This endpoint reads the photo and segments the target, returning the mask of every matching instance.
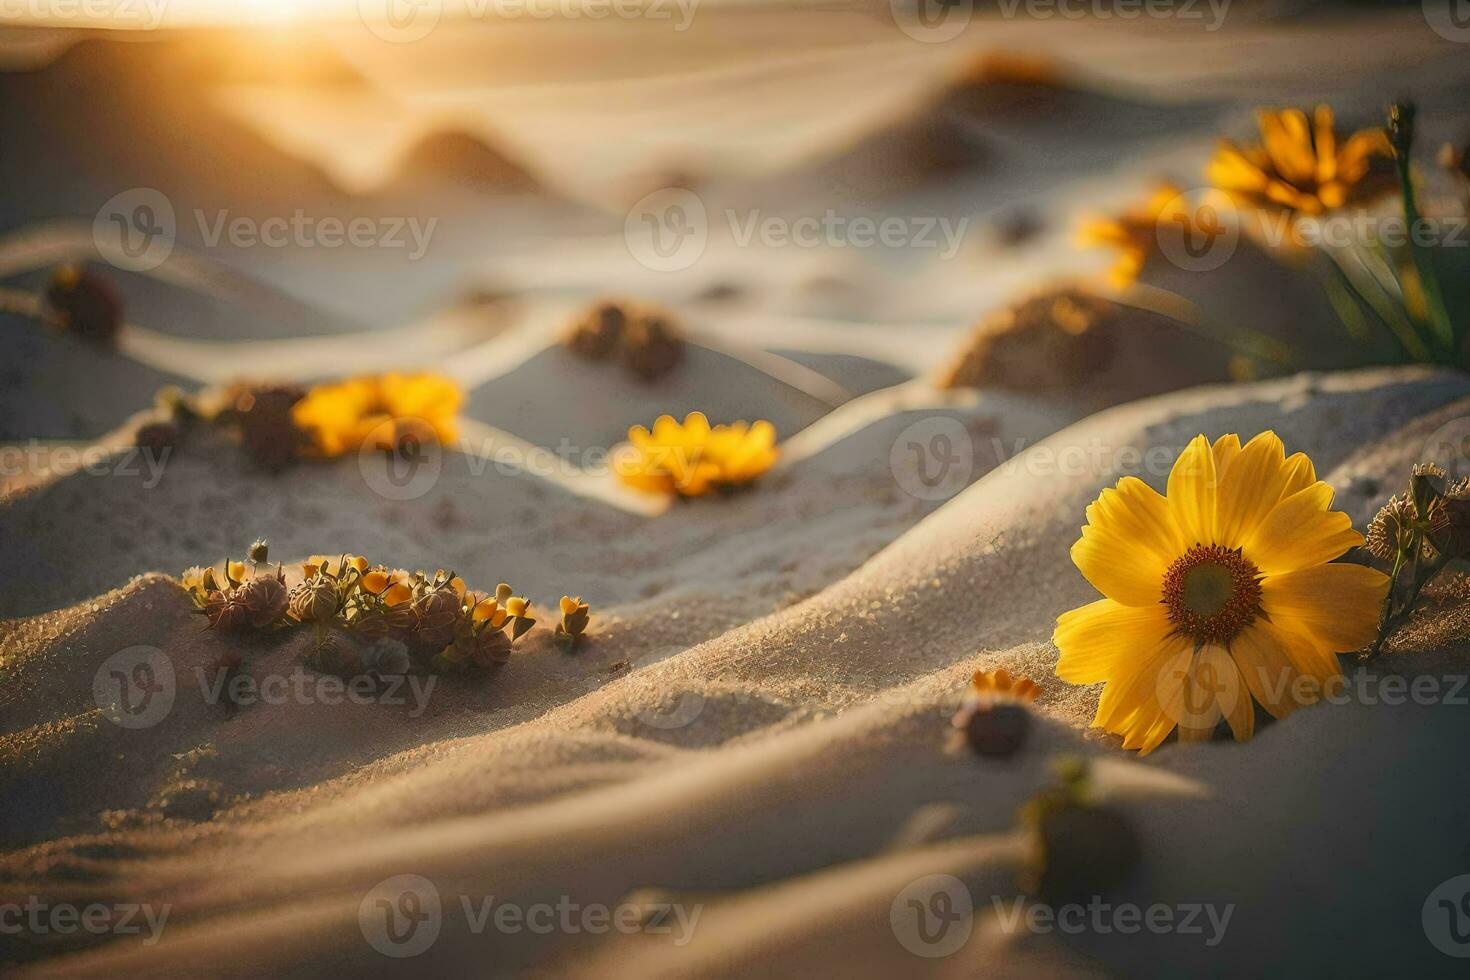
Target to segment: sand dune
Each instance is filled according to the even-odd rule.
[[[1243,242],[1222,270],[1188,275],[1154,260],[1131,298],[1145,308],[1172,290],[1227,322],[1292,342],[1313,372],[1231,385],[1230,349],[1146,309],[1122,308],[1085,368],[1056,384],[1057,348],[1019,344],[981,388],[936,388],[945,364],[1025,297],[1104,267],[1071,242],[1076,216],[1126,206],[1156,176],[1194,183],[1218,133],[1247,130],[1255,103],[1333,100],[1344,119],[1377,119],[1389,90],[1420,98],[1427,141],[1451,138],[1465,118],[1463,49],[1428,30],[1418,6],[1351,17],[1301,4],[1235,10],[1218,33],[1187,22],[1077,22],[976,12],[954,41],[933,45],[898,29],[888,2],[844,8],[713,2],[692,21],[445,22],[420,43],[391,45],[347,20],[242,33],[189,30],[132,38],[0,34],[0,138],[29,134],[0,203],[0,441],[0,563],[0,914],[11,901],[138,903],[169,914],[159,938],[0,930],[0,971],[33,976],[813,976],[1455,975],[1421,920],[1427,894],[1464,867],[1463,708],[1352,698],[1257,722],[1252,742],[1168,743],[1142,760],[1090,725],[1102,691],[1057,678],[1056,615],[1096,597],[1068,554],[1089,503],[1127,471],[1161,488],[1174,455],[1196,434],[1273,430],[1310,457],[1357,529],[1470,414],[1470,378],[1458,371],[1357,365],[1396,357],[1384,344],[1347,342],[1318,284]],[[476,588],[511,582],[539,620],[496,674],[388,674],[356,704],[310,666],[307,631],[229,636],[206,629],[175,578],[185,567],[238,555],[260,534],[292,579],[308,554],[354,552],[395,567],[454,570]],[[466,389],[459,434],[406,483],[372,453],[263,473],[219,433],[194,428],[161,464],[128,449],[159,385],[208,386],[240,376],[302,380],[412,367],[442,371]],[[432,253],[202,247],[185,219],[168,261],[144,273],[107,270],[127,304],[117,352],[103,352],[42,326],[39,292],[52,265],[99,259],[90,224],[102,200],[137,186],[161,188],[181,213],[411,215],[441,220]],[[1048,785],[1063,754],[1088,759],[1097,798],[1137,832],[1142,860],[1098,901],[1229,910],[1228,931],[1038,933],[1014,926],[1030,844],[1016,811]],[[775,423],[781,459],[748,491],[684,501],[638,493],[610,475],[603,456],[635,424],[689,411]],[[617,364],[581,361],[558,342],[576,312],[607,296],[665,305],[687,338],[684,362],[650,385]],[[1353,687],[1423,679],[1455,691],[1467,672],[1470,585],[1455,575],[1370,666],[1341,657]],[[959,742],[950,720],[972,672],[1002,667],[1039,685],[1025,748],[1008,761],[979,759]],[[839,233],[807,249],[736,236],[752,216],[788,223],[827,215],[963,223],[951,250],[859,247]],[[651,174],[700,197],[708,241],[693,265],[671,273],[640,260],[625,229]],[[127,729],[108,718],[114,656],[138,646],[155,649],[174,675],[155,723]],[[626,935],[579,919],[546,932],[478,918],[493,906],[629,910],[648,928]],[[948,957],[907,926],[936,885],[971,903]],[[593,604],[589,641],[568,654],[553,638],[555,602],[565,593]],[[434,908],[427,947],[404,959],[381,912]],[[234,656],[244,681],[295,686],[295,695],[235,705],[213,688]],[[996,234],[1018,214],[1035,224],[1030,237]]]
[[[11,689],[33,692],[4,742],[31,751],[33,787],[62,779],[75,752],[114,751],[128,777],[90,790],[124,811],[186,776],[215,790],[202,806],[225,812],[207,825],[181,815],[153,830],[124,815],[118,827],[11,854],[8,867],[46,895],[111,893],[173,900],[175,921],[158,946],[118,945],[47,968],[225,975],[289,972],[306,952],[372,974],[393,966],[362,939],[357,909],[376,882],[409,868],[429,878],[447,902],[443,930],[415,964],[455,970],[493,958],[492,973],[555,962],[627,972],[750,971],[810,933],[817,951],[861,933],[871,941],[897,888],[929,871],[960,875],[981,904],[1014,894],[1002,839],[965,836],[1003,834],[1053,751],[1107,752],[1109,741],[1081,734],[1097,692],[1066,687],[1050,676],[1049,620],[1088,592],[1065,556],[1084,503],[1116,474],[1106,460],[1060,480],[1043,463],[1065,448],[1179,446],[1197,430],[1251,432],[1267,423],[1312,457],[1358,521],[1372,503],[1353,494],[1360,479],[1392,480],[1417,453],[1411,433],[1465,411],[1470,388],[1459,376],[1401,371],[1297,378],[1263,385],[1193,391],[1114,409],[1033,445],[863,563],[872,538],[856,533],[818,557],[821,524],[784,525],[776,514],[842,507],[829,496],[848,482],[808,472],[820,454],[709,520],[665,515],[635,534],[627,517],[576,518],[570,525],[615,539],[622,593],[588,655],[574,659],[534,642],[491,685],[450,687],[422,720],[391,709],[252,708],[227,720],[181,685],[179,709],[137,741],[85,709],[94,668],[119,642],[156,641],[183,668],[207,662],[213,649],[168,581],[148,578],[87,607],[22,623]],[[1383,964],[1418,962],[1426,953],[1416,922],[1402,927],[1377,914],[1389,897],[1347,907],[1278,888],[1282,864],[1311,864],[1316,888],[1345,889],[1360,871],[1326,858],[1368,827],[1389,835],[1426,806],[1448,817],[1436,834],[1414,821],[1413,844],[1371,852],[1375,868],[1393,861],[1395,902],[1439,870],[1465,802],[1450,790],[1447,747],[1466,730],[1455,713],[1323,704],[1265,729],[1248,745],[1164,749],[1144,767],[1187,775],[1213,791],[1208,801],[1157,793],[1125,804],[1143,829],[1148,859],[1127,894],[1241,902],[1225,944],[1208,950],[1177,941],[1152,949],[1148,966],[1106,936],[1065,943],[1039,936],[1018,956],[1085,973],[1087,956],[1140,970],[1259,967],[1260,945],[1288,907],[1299,922],[1373,927]],[[527,905],[560,894],[611,905],[646,887],[709,903],[711,927],[677,950],[655,938],[605,947],[594,935],[474,934],[453,897],[488,894]],[[1042,726],[1018,765],[997,769],[942,750],[946,704],[973,667],[1001,665],[1040,681]],[[948,839],[902,856],[884,849],[919,806],[947,800],[961,809]],[[1268,793],[1264,784],[1285,751],[1299,760],[1337,758],[1322,795]],[[540,536],[496,535],[495,564],[519,581],[549,557]],[[686,556],[673,571],[680,584],[636,601],[627,589],[667,570],[639,572],[642,550]],[[417,524],[408,523],[398,548],[333,531],[318,518],[312,531],[412,559]],[[53,493],[11,505],[6,523],[74,509]],[[1311,963],[1363,966],[1364,949],[1313,949]],[[1232,856],[1248,841],[1260,852],[1258,825],[1274,827],[1267,860],[1242,863]],[[1001,956],[993,924],[970,939],[977,958]],[[883,455],[854,447],[849,458],[880,485],[893,475],[866,470]],[[264,651],[252,670],[285,669],[290,646]],[[79,805],[46,816],[84,829],[90,818]],[[847,515],[858,527],[895,512],[892,504]],[[782,579],[814,593],[792,606],[782,601]],[[464,536],[425,528],[415,548]],[[211,746],[205,757],[160,763],[199,743]],[[363,768],[296,790],[355,759]],[[1380,766],[1390,729],[1400,763]],[[761,585],[780,557],[799,566]],[[252,732],[297,731],[296,746]],[[286,794],[232,804],[242,791]],[[782,844],[753,852],[743,843],[757,837]],[[632,669],[603,673],[613,659],[633,659]],[[528,482],[507,478],[489,500]],[[1382,748],[1341,754],[1350,741]],[[739,602],[719,583],[743,582]],[[307,487],[286,485],[298,508]],[[739,539],[728,522],[755,522]],[[302,547],[287,524],[283,548]],[[897,954],[874,946],[875,966]],[[530,513],[569,513],[544,502]]]

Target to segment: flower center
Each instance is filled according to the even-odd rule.
[[[1206,546],[1197,544],[1169,567],[1164,578],[1162,600],[1177,631],[1192,637],[1198,642],[1229,642],[1261,614],[1260,603],[1262,596],[1259,570],[1237,550],[1216,545]]]

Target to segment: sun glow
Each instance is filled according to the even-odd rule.
[[[358,6],[355,0],[19,0],[14,6],[14,22],[61,27],[91,27],[146,30],[168,27],[287,24],[302,21],[326,21],[358,16]]]

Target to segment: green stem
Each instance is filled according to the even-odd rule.
[[[1404,317],[1380,282],[1364,267],[1364,271],[1368,272],[1367,281],[1373,285],[1373,290],[1365,289],[1366,283],[1351,271],[1351,267],[1333,252],[1327,251],[1332,266],[1343,283],[1367,304],[1394,335],[1396,339],[1413,360],[1420,363],[1435,361],[1433,353],[1410,321]]]
[[[1198,305],[1171,291],[1141,283],[1134,283],[1122,297],[1114,298],[1120,305],[1155,313],[1170,319],[1187,332],[1257,358],[1291,369],[1296,360],[1289,346],[1265,333],[1247,328],[1228,325],[1207,318]]]
[[[1431,323],[1447,351],[1457,358],[1459,345],[1449,316],[1432,256],[1427,248],[1420,245],[1414,232],[1420,218],[1408,152],[1394,154],[1402,193],[1402,202],[1411,251],[1428,307]]]

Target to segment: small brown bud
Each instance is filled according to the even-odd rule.
[[[253,577],[234,593],[238,600],[247,610],[249,625],[258,629],[268,627],[286,614],[289,603],[289,595],[282,579],[269,575]]]

